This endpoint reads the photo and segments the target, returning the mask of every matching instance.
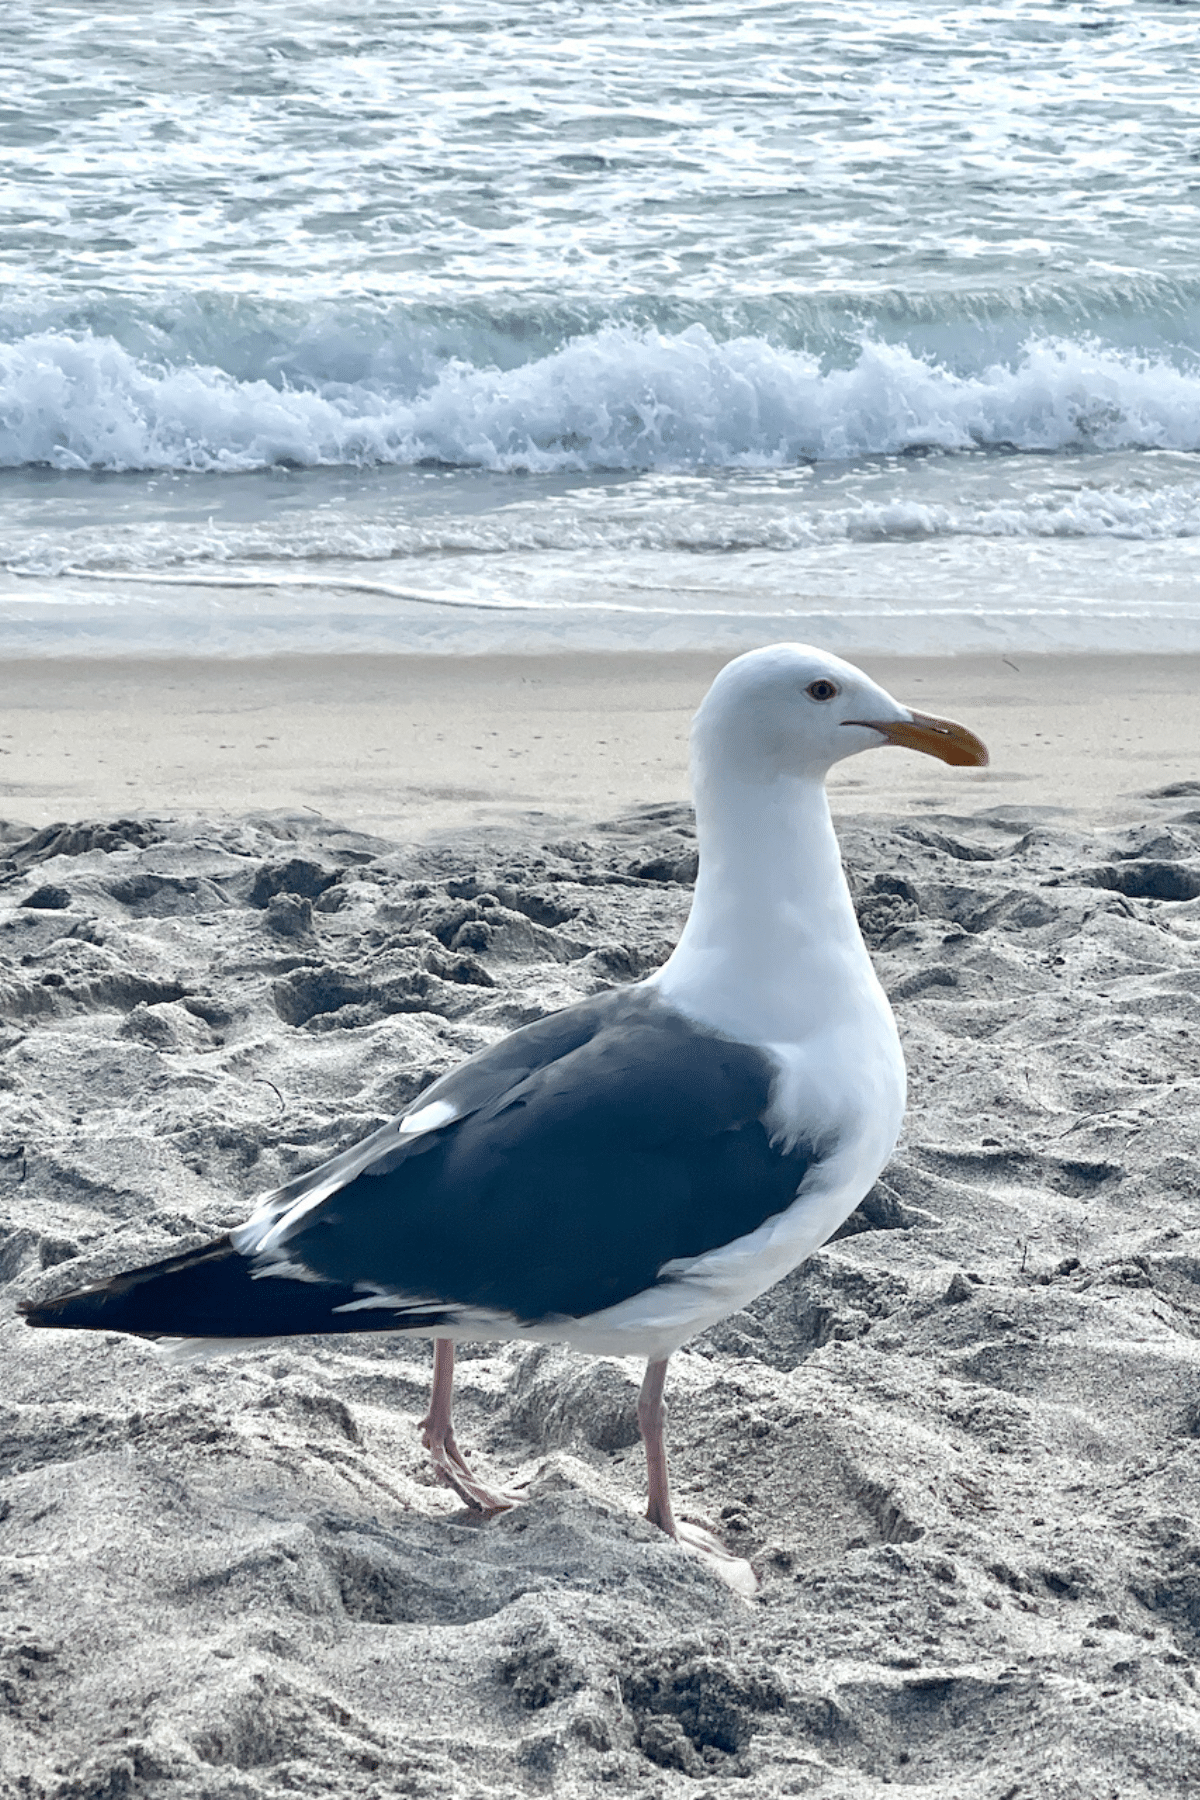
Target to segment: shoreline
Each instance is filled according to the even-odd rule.
[[[605,817],[633,806],[687,799],[687,732],[691,714],[728,654],[717,652],[563,652],[540,655],[294,655],[238,660],[179,657],[14,659],[5,670],[6,705],[0,718],[0,816],[38,827],[63,819],[134,812],[219,814],[281,809],[315,812],[364,830],[411,838],[472,825],[520,826]],[[993,762],[985,771],[951,769],[929,758],[896,755],[842,764],[828,784],[835,814],[903,814],[914,808],[972,811],[1004,804],[1082,809],[1098,821],[1128,800],[1176,781],[1200,780],[1200,656],[1096,653],[852,657],[902,701],[967,723],[988,742]]]

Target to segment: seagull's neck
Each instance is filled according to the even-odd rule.
[[[700,864],[692,910],[678,946],[656,981],[663,994],[686,1012],[736,1036],[774,1042],[795,1041],[828,1015],[835,994],[846,992],[848,978],[875,987],[843,871],[822,779],[782,775],[770,781],[748,780],[725,768],[694,771]]]

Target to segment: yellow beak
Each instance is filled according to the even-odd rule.
[[[852,721],[880,733],[889,743],[929,754],[955,766],[986,766],[989,761],[988,751],[982,741],[967,728],[955,722],[912,711],[909,721]]]

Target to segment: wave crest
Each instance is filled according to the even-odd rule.
[[[1030,451],[1200,448],[1200,370],[1076,339],[1031,340],[1017,358],[965,375],[900,345],[864,340],[850,368],[827,368],[813,355],[750,336],[720,342],[700,324],[673,334],[615,324],[572,340],[550,353],[508,370],[452,359],[413,393],[335,381],[304,388],[236,378],[211,365],[157,366],[138,360],[112,338],[42,331],[0,349],[0,465],[108,470],[249,470],[273,465],[440,464],[529,472],[785,466],[789,463],[916,451],[1008,447]]]

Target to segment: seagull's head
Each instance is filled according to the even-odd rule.
[[[890,744],[920,751],[959,766],[983,766],[989,761],[986,748],[974,733],[954,722],[908,709],[854,666],[833,655],[802,644],[777,644],[741,656],[722,669],[697,713],[693,731],[697,750],[705,761],[712,755],[747,779],[764,780],[787,774],[823,778],[834,763],[861,751]]]

